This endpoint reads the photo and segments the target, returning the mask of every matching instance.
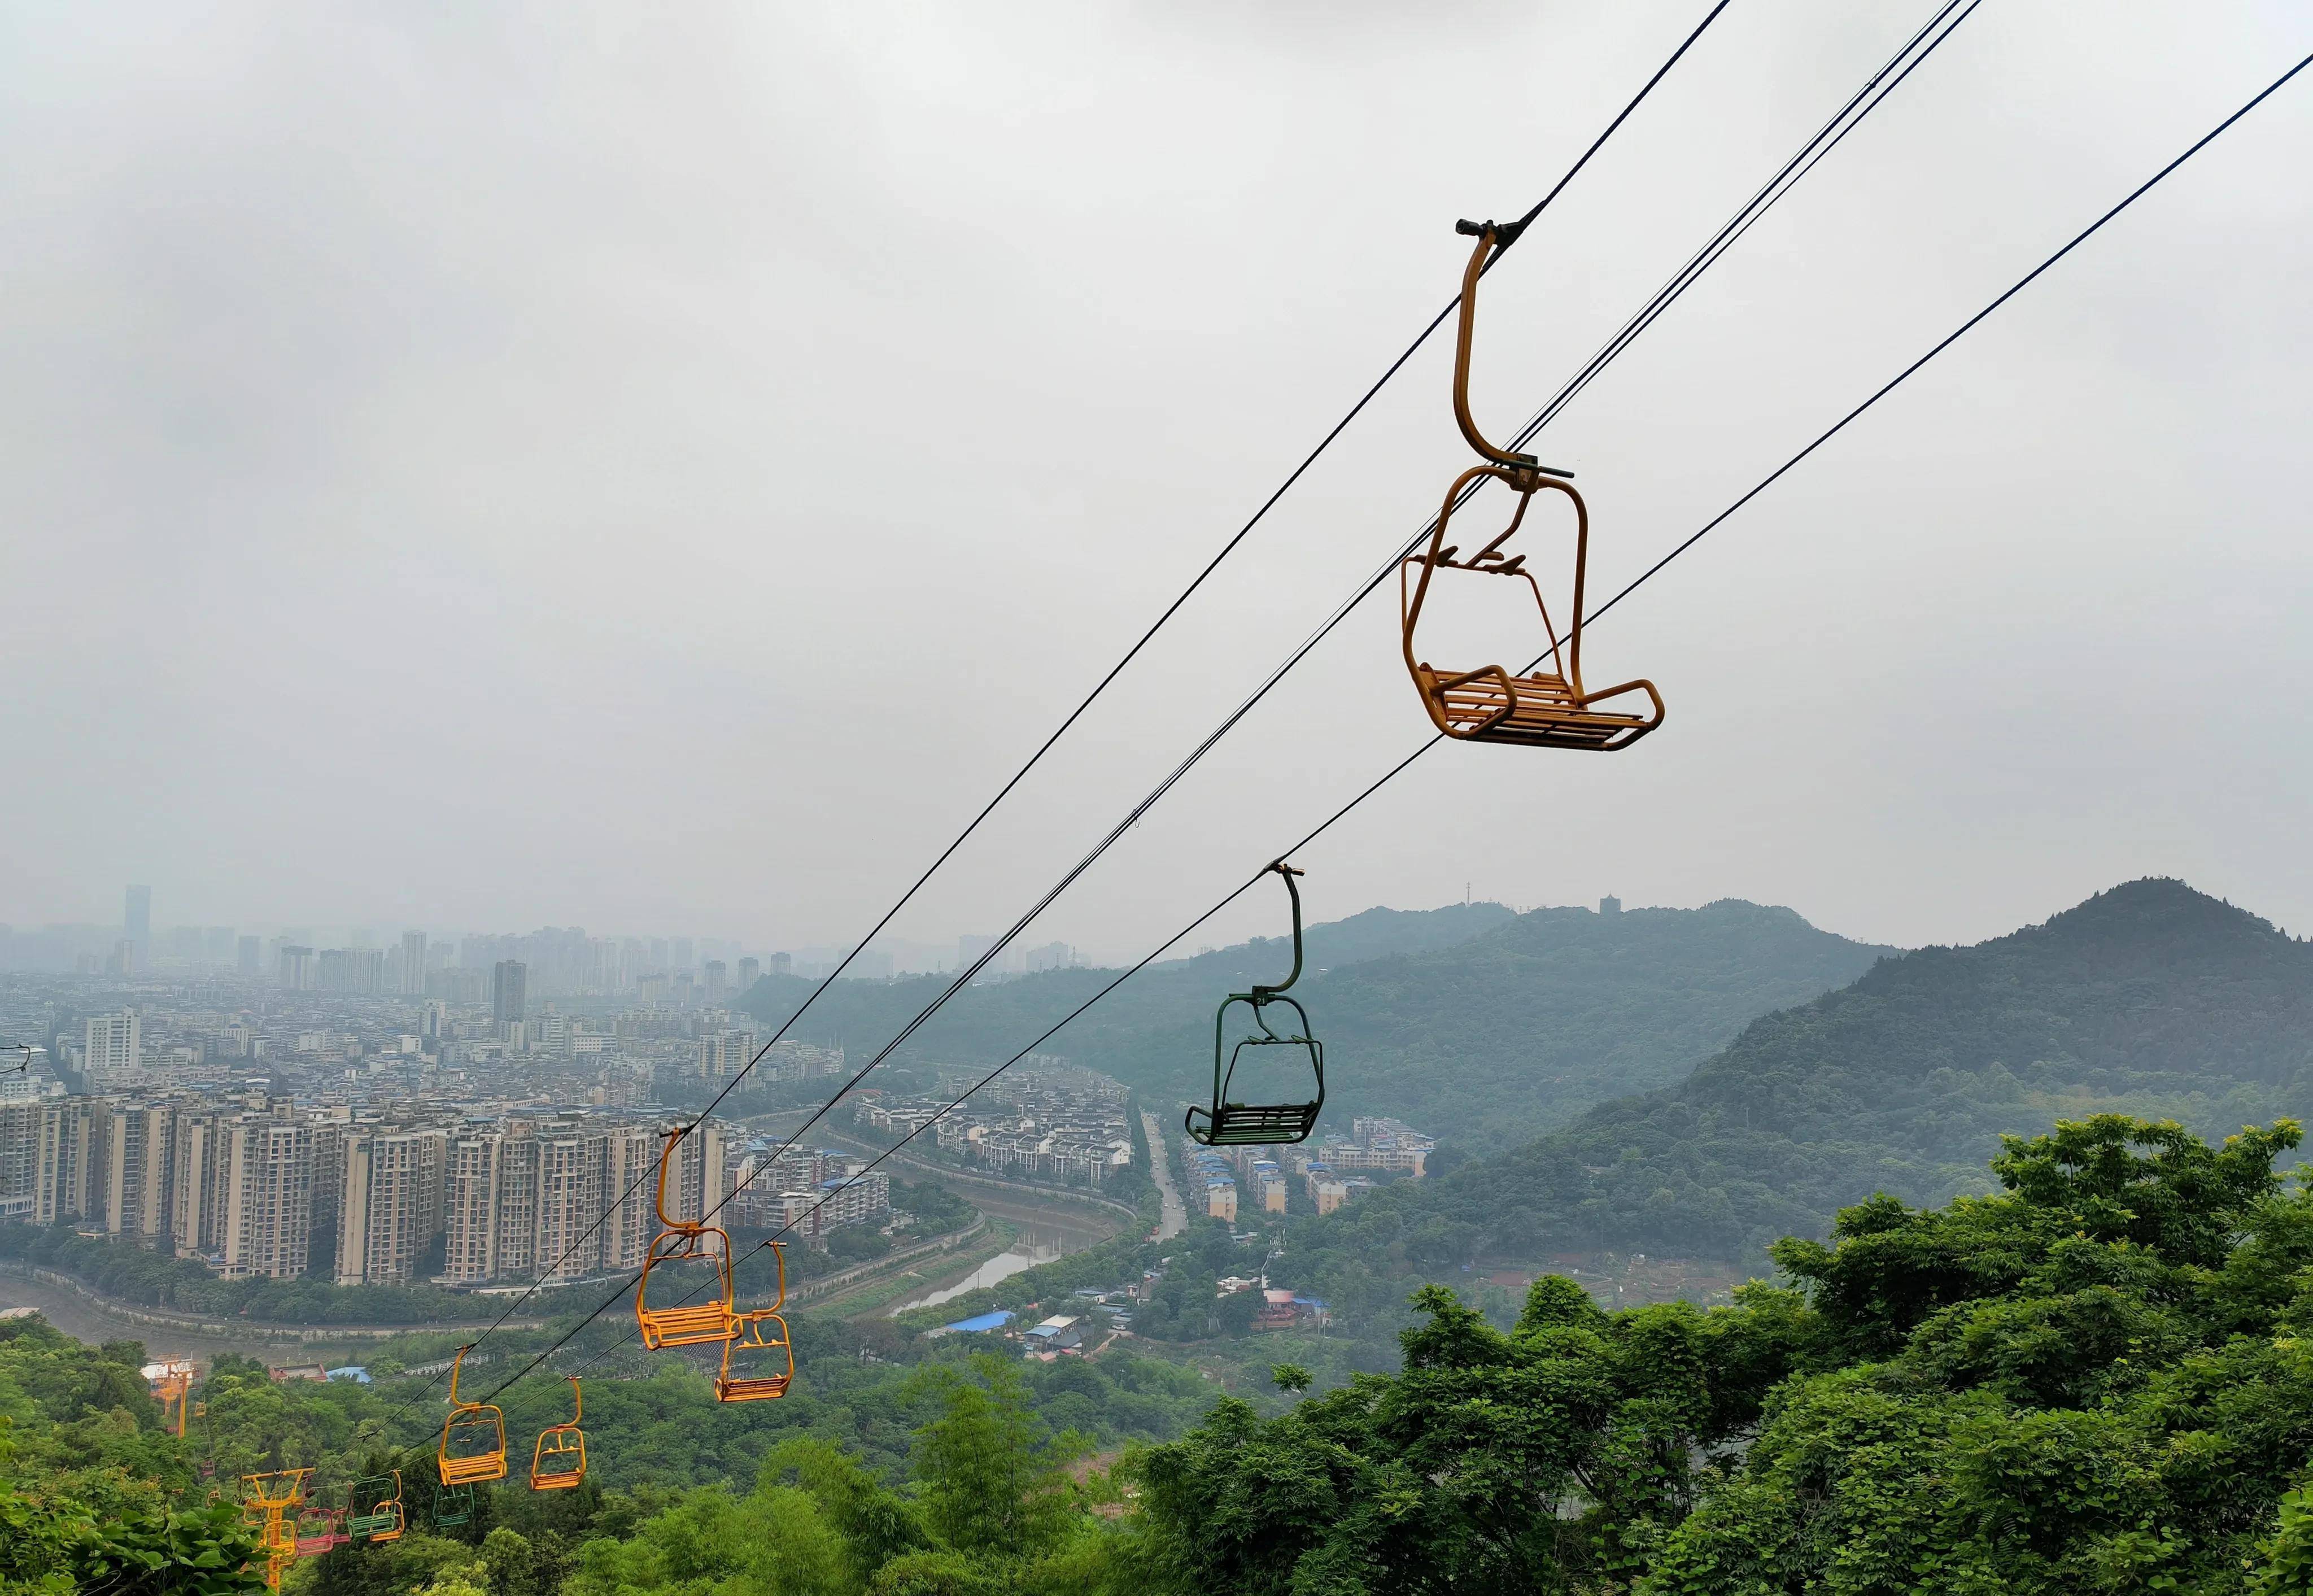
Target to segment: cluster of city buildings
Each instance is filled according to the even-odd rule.
[[[1288,1186],[1297,1181],[1320,1214],[1331,1213],[1374,1186],[1374,1173],[1422,1179],[1435,1140],[1393,1118],[1355,1117],[1350,1137],[1332,1135],[1309,1142],[1274,1147],[1246,1146],[1220,1151],[1183,1139],[1184,1167],[1188,1180],[1187,1201],[1210,1217],[1236,1223],[1242,1182],[1246,1202],[1254,1211],[1277,1215],[1287,1213]]]
[[[152,1097],[49,1095],[0,1102],[0,1216],[129,1238],[201,1262],[224,1277],[327,1278],[340,1285],[558,1283],[639,1267],[657,1227],[657,1162],[669,1124],[660,1117],[625,1109],[414,1100],[391,1111],[270,1097],[261,1086],[236,1095],[176,1092]],[[668,1171],[667,1214],[694,1219],[711,1211],[726,1228],[786,1229],[805,1242],[844,1226],[889,1219],[889,1178],[848,1153],[778,1147],[722,1123],[710,1122],[680,1142]]]
[[[207,973],[190,979],[0,974],[0,1040],[30,1046],[0,1057],[0,1218],[122,1236],[199,1261],[224,1277],[324,1278],[342,1284],[556,1283],[638,1266],[655,1229],[654,1175],[666,1116],[650,1107],[671,1082],[712,1083],[742,1070],[757,1050],[744,1020],[703,1001],[718,982],[711,962],[695,1003],[536,999],[532,970],[522,959],[495,959],[475,1001],[369,989],[368,960],[315,962],[312,986],[295,945],[272,977]],[[777,1150],[719,1122],[684,1140],[668,1211],[690,1215],[721,1205],[724,1223],[769,1229],[792,1224],[804,1239],[889,1216],[888,1179],[840,1153]],[[806,1079],[841,1071],[842,1051],[784,1042],[757,1065],[756,1080]],[[406,941],[413,964],[425,958],[422,938]]]
[[[931,1097],[894,1097],[871,1091],[857,1095],[854,1124],[893,1142],[929,1126],[932,1133],[911,1144],[956,1162],[1013,1178],[1096,1187],[1133,1165],[1128,1088],[1110,1078],[1049,1055],[1033,1054],[953,1108],[954,1090]]]

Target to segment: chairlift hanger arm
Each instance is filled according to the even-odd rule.
[[[1456,233],[1478,238],[1464,271],[1459,310],[1457,342],[1453,386],[1455,414],[1461,432],[1473,449],[1484,459],[1529,480],[1537,473],[1570,480],[1573,472],[1541,465],[1534,455],[1500,449],[1488,441],[1478,428],[1468,404],[1468,390],[1478,280],[1491,263],[1490,258],[1514,242],[1526,224],[1522,221],[1505,225],[1463,220],[1456,223]]]
[[[1291,969],[1283,982],[1271,985],[1255,984],[1245,997],[1254,1004],[1257,1017],[1261,1006],[1294,985],[1304,969],[1304,957],[1302,909],[1296,878],[1305,873],[1280,858],[1268,868],[1284,881],[1290,902],[1293,958]]]

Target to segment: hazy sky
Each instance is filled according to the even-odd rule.
[[[125,881],[153,884],[154,921],[728,934],[769,948],[859,933],[1453,290],[1465,249],[1452,222],[1531,205],[1704,10],[1691,4],[889,4],[10,7],[0,25],[0,577],[6,584],[0,921],[115,920]],[[1670,707],[1664,730],[1622,757],[1444,747],[1303,857],[1314,916],[1448,900],[1786,903],[1838,931],[1904,944],[1995,935],[2126,877],[2164,872],[2312,930],[2313,556],[2302,485],[2313,333],[2313,75],[2308,75],[1598,626],[1587,657],[1593,683],[1651,675]],[[1988,0],[1950,42],[1543,436],[1591,503],[1593,593],[1613,591],[2313,46],[2304,7]],[[1461,470],[1441,339],[1408,370],[894,931],[926,942],[1005,924],[1381,559]],[[1499,433],[1529,412],[1932,8],[1739,0],[1485,286],[1475,403]],[[1033,931],[1111,957],[1140,952],[1425,737],[1387,592],[1373,600]],[[1464,664],[1534,649],[1478,625]],[[1268,903],[1199,939],[1267,929]]]

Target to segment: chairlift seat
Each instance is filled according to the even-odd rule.
[[[1413,679],[1438,729],[1458,739],[1536,747],[1616,752],[1661,724],[1660,701],[1649,683],[1636,682],[1597,694],[1579,695],[1563,676],[1545,671],[1515,676],[1498,666],[1452,675],[1439,672],[1424,660],[1413,666]],[[1654,701],[1655,713],[1649,717],[1595,709],[1598,700],[1641,690]]]
[[[636,1285],[634,1309],[640,1336],[646,1350],[727,1343],[741,1333],[734,1304],[732,1244],[727,1230],[702,1221],[678,1220],[668,1213],[666,1204],[667,1177],[673,1151],[692,1127],[679,1127],[669,1133],[661,1151],[655,1203],[661,1230],[652,1240]],[[711,1293],[707,1301],[655,1307],[649,1301],[653,1274],[672,1265],[706,1264],[712,1268]]]
[[[437,1467],[444,1486],[455,1486],[504,1479],[507,1473],[502,1412],[493,1406],[479,1406],[453,1415],[447,1423]],[[453,1454],[450,1449],[462,1446],[471,1450]]]
[[[437,1450],[437,1469],[442,1486],[455,1486],[506,1478],[507,1471],[504,1420],[501,1409],[495,1405],[460,1400],[457,1394],[463,1355],[470,1347],[461,1347],[453,1360],[449,1397],[451,1411],[445,1419]]]
[[[738,1314],[738,1333],[725,1343],[716,1389],[718,1402],[737,1402],[777,1399],[786,1396],[795,1376],[795,1363],[790,1333],[780,1311],[784,1305],[786,1289],[784,1244],[775,1239],[769,1243],[776,1268],[776,1295],[770,1306]],[[772,1354],[763,1361],[773,1365],[766,1371],[734,1376],[731,1371],[734,1346],[741,1352]],[[777,1327],[767,1333],[766,1326]]]
[[[722,1367],[717,1383],[717,1400],[728,1403],[784,1398],[794,1379],[795,1367],[791,1338],[783,1316],[772,1309],[760,1309],[740,1315],[741,1335],[725,1343]],[[734,1348],[773,1354],[774,1370],[769,1372],[734,1376],[730,1370]],[[784,1358],[784,1369],[776,1366],[779,1358]],[[768,1335],[766,1326],[776,1327]]]
[[[567,1376],[574,1390],[574,1420],[549,1427],[537,1437],[528,1481],[533,1492],[575,1488],[585,1477],[587,1462],[585,1437],[581,1425],[583,1419],[583,1395],[576,1376]]]
[[[645,1347],[651,1350],[729,1342],[740,1330],[732,1303],[731,1244],[727,1232],[715,1226],[688,1226],[667,1230],[654,1240],[637,1289],[636,1317]],[[647,1298],[653,1274],[666,1265],[703,1262],[714,1269],[710,1297],[706,1301],[655,1308]]]

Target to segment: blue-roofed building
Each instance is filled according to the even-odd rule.
[[[373,1384],[373,1378],[365,1367],[347,1365],[328,1370],[325,1376],[330,1380],[348,1380],[364,1385]]]
[[[1010,1323],[1016,1316],[1010,1310],[998,1310],[945,1325],[927,1332],[927,1336],[937,1336],[953,1334],[973,1334],[999,1330]]]

